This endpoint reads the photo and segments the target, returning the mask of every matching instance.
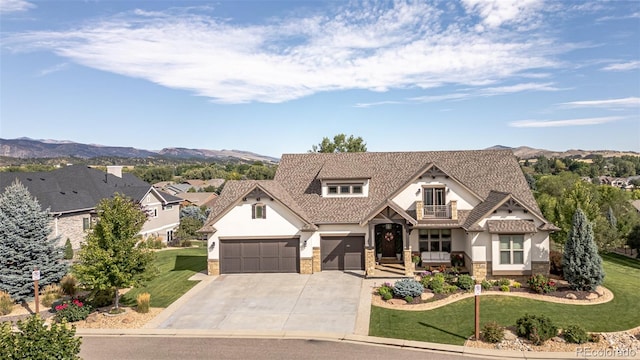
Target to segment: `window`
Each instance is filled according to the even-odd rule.
[[[83,218],[83,230],[85,231],[90,229],[91,227],[90,218]]]
[[[524,264],[524,235],[500,235],[499,239],[500,259],[500,264]]]
[[[328,184],[327,187],[327,193],[330,195],[359,195],[363,194],[363,184]]]
[[[266,219],[266,205],[259,203],[252,205],[252,219]]]
[[[424,193],[424,205],[446,205],[445,198],[445,187],[427,187],[423,189]]]
[[[166,205],[164,209],[167,210],[171,210],[173,207],[173,205]]]
[[[171,230],[167,231],[166,236],[167,242],[170,243],[173,241],[173,232],[174,231]]]
[[[419,232],[419,242],[420,252],[451,252],[451,229],[421,229]]]

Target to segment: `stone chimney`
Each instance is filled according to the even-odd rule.
[[[119,178],[122,178],[122,172],[123,166],[107,166],[107,173],[110,174],[111,174]]]

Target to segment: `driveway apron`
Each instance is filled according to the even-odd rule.
[[[335,332],[351,334],[354,330],[362,282],[361,276],[337,271],[327,271],[311,275],[291,274],[242,274],[222,275],[194,295],[157,327],[161,328],[178,329],[256,330],[269,331],[306,331]]]

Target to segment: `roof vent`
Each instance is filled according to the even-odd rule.
[[[65,192],[61,191],[60,190],[60,194],[65,195]]]

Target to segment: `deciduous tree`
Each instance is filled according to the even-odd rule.
[[[361,137],[355,137],[351,134],[347,139],[346,135],[341,133],[334,136],[333,141],[326,137],[323,138],[321,142],[317,145],[313,145],[310,152],[328,153],[341,152],[367,152],[366,144]]]
[[[86,244],[82,246],[78,254],[79,263],[72,268],[80,282],[94,290],[115,290],[115,309],[119,308],[119,289],[136,285],[149,275],[149,267],[154,258],[154,254],[149,250],[136,247],[139,238],[138,234],[146,221],[146,215],[139,206],[130,199],[117,193],[114,198],[102,200],[97,207],[99,219],[93,230],[88,234]]]

